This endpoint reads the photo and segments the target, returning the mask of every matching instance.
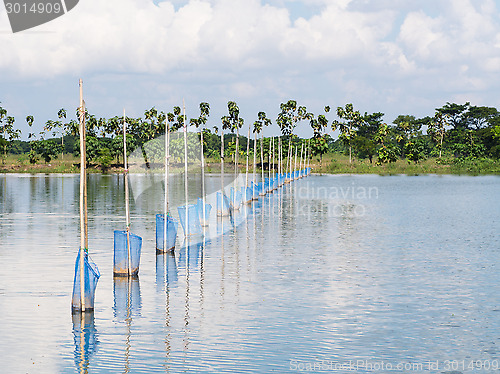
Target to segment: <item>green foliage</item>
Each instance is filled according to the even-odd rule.
[[[381,124],[375,138],[380,147],[377,150],[378,156],[378,160],[377,164],[380,165],[384,163],[389,163],[397,161],[397,147],[392,144],[387,144],[387,141],[389,133],[389,127],[385,124]]]
[[[100,167],[104,170],[106,170],[111,164],[113,160],[113,157],[110,149],[109,148],[101,147],[98,152],[98,156],[96,159],[96,161]]]
[[[45,163],[49,163],[52,159],[57,158],[57,156],[62,150],[62,145],[58,143],[55,139],[49,139],[47,140],[41,140],[35,143],[34,144],[34,150],[44,159]],[[31,161],[31,155],[30,157],[30,163]]]
[[[307,119],[307,110],[305,106],[297,106],[297,102],[294,100],[290,100],[286,103],[281,103],[280,106],[280,113],[279,113],[276,121],[281,130],[282,134],[286,136],[293,134],[293,132],[298,122],[304,119]]]

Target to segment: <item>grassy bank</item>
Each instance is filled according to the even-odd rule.
[[[441,160],[433,158],[425,160],[417,164],[409,163],[405,160],[399,160],[394,163],[377,165],[366,160],[360,160],[354,159],[351,165],[347,156],[335,154],[328,154],[323,157],[321,164],[316,157],[310,163],[314,173],[335,174],[406,174],[410,175],[427,174],[461,174],[480,175],[495,174],[500,175],[500,161],[488,159],[468,160],[446,159]],[[79,159],[71,155],[64,155],[64,161],[60,158],[53,160],[49,163],[39,162],[31,165],[28,160],[22,156],[9,155],[5,161],[0,163],[0,173],[79,173]],[[89,165],[88,173],[113,173],[122,172],[122,165],[112,164],[109,168],[103,169],[96,165]],[[206,159],[206,172],[220,173],[220,167],[218,160]],[[226,162],[225,171],[230,172],[235,170],[231,162]],[[241,171],[245,170],[246,161],[242,160],[240,164]]]
[[[360,160],[354,159],[351,165],[347,156],[330,154],[323,157],[321,164],[316,158],[311,162],[311,166],[316,173],[334,174],[404,174],[412,175],[423,174],[468,174],[475,175],[500,174],[500,161],[488,159],[467,160],[449,159],[442,159],[430,158],[418,163],[409,163],[405,160],[399,160],[394,163],[378,165],[375,162],[371,163],[367,160]]]

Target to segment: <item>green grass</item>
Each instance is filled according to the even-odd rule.
[[[371,164],[368,159],[364,160],[354,159],[351,165],[347,156],[336,154],[325,154],[321,163],[318,158],[313,158],[310,163],[313,173],[336,174],[381,174],[385,175],[400,174],[414,175],[425,174],[464,174],[473,175],[500,174],[500,160],[486,159],[468,160],[449,158],[438,159],[430,158],[416,164],[403,160],[399,160],[394,163],[376,165],[375,160]],[[7,160],[0,160],[0,173],[79,173],[79,158],[66,154],[63,161],[59,158],[47,163],[40,161],[35,164],[30,164],[26,155],[8,155]],[[206,158],[206,173],[220,173],[220,167],[219,160]],[[104,171],[108,173],[115,173],[124,171],[119,165],[115,165]],[[234,165],[228,160],[225,164],[225,172],[234,172]],[[102,169],[96,166],[88,168],[88,173],[103,173]],[[240,163],[240,170],[244,171],[246,167],[246,160],[242,159]],[[253,160],[250,160],[250,172],[252,172]]]

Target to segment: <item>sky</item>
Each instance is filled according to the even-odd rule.
[[[199,103],[205,101],[212,107],[208,126],[220,125],[220,117],[227,114],[227,101],[236,101],[247,126],[255,121],[260,110],[273,120],[273,127],[264,131],[266,136],[279,134],[275,120],[281,103],[293,99],[316,115],[322,114],[325,105],[335,108],[350,103],[362,113],[383,112],[385,123],[391,123],[399,114],[410,114],[417,117],[432,116],[435,110],[448,102],[500,108],[500,2],[493,0],[305,0],[81,0],[74,9],[49,23],[16,34],[12,33],[4,6],[0,4],[0,105],[16,118],[15,126],[23,131],[22,138],[27,139],[26,115],[35,116],[34,132],[40,132],[48,119],[57,119],[58,109],[65,108],[72,117],[79,103],[78,80],[83,79],[84,98],[90,113],[107,118],[122,114],[124,107],[128,115],[138,117],[151,107],[168,112],[185,102],[187,117],[198,117]],[[295,132],[301,136],[311,136],[309,123],[301,123]],[[337,119],[334,109],[327,116],[330,120]]]

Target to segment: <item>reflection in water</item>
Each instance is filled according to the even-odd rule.
[[[197,270],[199,265],[200,259],[203,249],[204,241],[195,240],[191,241],[189,238],[185,240],[183,246],[179,252],[179,268],[184,269],[187,267],[191,270]]]
[[[178,279],[178,273],[177,264],[174,252],[166,252],[164,253],[158,253],[156,256],[156,284],[158,290],[164,290],[166,293],[173,286],[177,283]]]
[[[132,315],[136,316],[140,316],[142,302],[141,297],[139,277],[134,275],[133,277],[114,277],[113,280],[114,305],[113,309],[115,318],[122,320],[125,320]]]
[[[94,322],[94,312],[85,312],[81,313],[79,312],[72,314],[74,342],[75,346],[74,355],[75,363],[78,373],[88,373],[89,365],[91,356],[96,352],[98,344],[99,344],[97,331]]]
[[[161,292],[165,295],[165,361],[164,365],[167,372],[168,372],[170,367],[171,339],[171,326],[170,303],[170,290],[177,284],[178,278],[178,273],[177,264],[174,252],[166,252],[164,253],[158,253],[156,257],[156,280],[157,290]]]
[[[141,305],[140,285],[138,277],[114,277],[114,314],[116,318],[125,320],[126,326],[125,353],[124,373],[130,373],[130,360],[132,316],[136,316],[140,315]]]

